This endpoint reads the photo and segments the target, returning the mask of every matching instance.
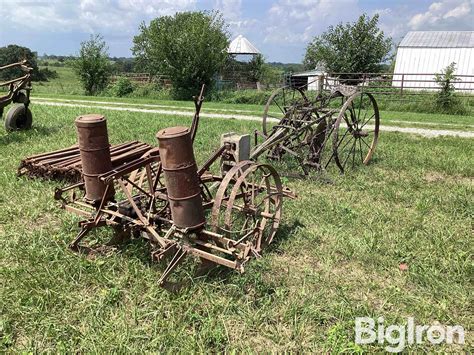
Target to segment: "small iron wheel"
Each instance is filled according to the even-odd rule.
[[[7,131],[24,130],[30,129],[32,125],[32,114],[29,108],[25,107],[25,105],[21,104],[14,104],[8,111],[5,118],[5,128]]]
[[[283,192],[280,177],[274,168],[266,164],[259,164],[248,161],[243,161],[234,166],[227,174],[217,192],[212,214],[211,224],[214,232],[219,233],[234,241],[234,245],[240,243],[246,244],[250,242],[253,251],[259,254],[263,247],[271,243],[280,224]]]
[[[378,140],[380,120],[379,112],[377,104],[373,96],[370,93],[360,92],[349,97],[342,107],[335,123],[333,137],[333,149],[334,159],[342,174],[349,167],[353,168],[360,164],[367,165],[373,156]]]

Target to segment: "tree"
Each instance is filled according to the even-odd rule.
[[[460,103],[458,99],[455,94],[455,88],[453,83],[460,80],[454,75],[456,68],[456,64],[457,63],[453,62],[445,68],[439,73],[435,74],[435,78],[436,83],[440,86],[440,91],[436,95],[435,103],[438,108],[439,109],[444,112],[449,112],[454,110]]]
[[[26,47],[22,47],[17,45],[8,45],[0,48],[0,66],[15,63],[21,61],[25,59],[28,61],[28,65],[33,68],[32,75],[32,80],[38,81],[47,80],[46,76],[39,70],[37,62],[37,54]],[[19,68],[11,68],[4,70],[0,71],[0,80],[7,80],[20,77],[20,76],[24,75],[23,71]]]
[[[304,60],[305,66],[309,69],[313,69],[319,66],[330,72],[337,73],[362,73],[379,72],[381,69],[381,64],[390,58],[390,53],[392,46],[392,39],[385,36],[384,32],[379,29],[378,24],[378,13],[371,18],[363,13],[356,22],[344,24],[340,23],[336,27],[330,26],[326,32],[314,38],[307,48]],[[352,79],[361,77],[357,75],[341,75],[340,78]]]
[[[81,42],[81,46],[78,58],[73,61],[73,68],[80,80],[87,94],[92,95],[96,94],[104,89],[107,85],[111,72],[111,65],[108,56],[108,49],[102,36],[98,35],[92,35],[88,41]]]
[[[216,11],[208,12],[187,12],[177,13],[173,16],[165,16],[153,19],[147,27],[143,22],[140,27],[140,34],[134,37],[132,51],[139,66],[153,74],[162,74],[170,76],[175,98],[188,99],[199,91],[201,85],[205,83],[208,88],[212,86],[215,76],[224,64],[227,56],[226,50],[229,44],[227,27],[220,13]]]
[[[250,79],[255,82],[261,81],[264,72],[264,68],[265,62],[264,57],[260,54],[256,54],[258,55],[253,56],[252,60],[250,60],[249,65],[249,69]]]

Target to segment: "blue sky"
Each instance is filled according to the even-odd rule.
[[[28,0],[0,0],[0,46],[14,43],[28,47],[40,54],[44,53],[66,55],[77,53],[80,42],[89,38],[90,34],[101,33],[108,44],[110,56],[131,56],[132,37],[137,34],[139,24],[143,21],[147,22],[156,17],[173,14],[178,11],[218,9],[223,13],[233,37],[239,34],[246,36],[264,55],[268,61],[298,62],[302,60],[308,42],[315,36],[323,32],[328,26],[342,22],[353,21],[364,12],[370,15],[380,13],[380,27],[397,42],[410,30],[474,30],[474,0],[275,0]]]

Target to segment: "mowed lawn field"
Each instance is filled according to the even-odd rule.
[[[430,345],[427,341],[407,348],[413,351],[449,351],[464,352],[472,350],[473,258],[474,176],[474,140],[454,137],[425,138],[416,135],[382,132],[372,164],[341,176],[334,173],[322,180],[315,177],[306,180],[284,179],[286,184],[298,194],[298,199],[285,201],[282,224],[274,242],[261,259],[250,261],[243,275],[221,268],[206,276],[194,277],[192,262],[181,266],[176,274],[187,283],[179,292],[173,293],[159,287],[156,282],[166,265],[151,263],[146,244],[138,239],[118,248],[116,252],[91,258],[69,252],[67,245],[76,235],[79,218],[61,209],[52,196],[59,182],[36,180],[16,176],[16,167],[25,156],[70,146],[76,142],[74,119],[79,115],[93,111],[106,114],[111,144],[135,139],[155,144],[155,132],[167,126],[190,125],[191,117],[68,107],[33,106],[34,128],[29,132],[0,133],[0,352],[80,352],[207,351],[272,351],[361,352],[383,351],[384,344],[356,345],[354,341],[354,317],[384,317],[386,324],[406,324],[408,317],[414,317],[416,324],[462,325],[466,331],[465,345]],[[195,153],[200,166],[218,146],[221,133],[231,131],[248,133],[260,127],[258,122],[202,118],[195,144]],[[408,270],[400,271],[399,264],[407,264]]]

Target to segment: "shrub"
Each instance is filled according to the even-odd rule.
[[[89,40],[81,43],[79,57],[73,61],[73,67],[81,82],[85,90],[88,95],[94,95],[105,89],[110,75],[111,67],[109,62],[106,43],[100,35],[91,36]]]
[[[143,98],[147,98],[159,100],[170,100],[173,98],[171,89],[167,89],[160,86],[155,83],[149,83],[144,85],[136,86],[133,92],[128,96],[132,97]]]
[[[41,77],[45,78],[46,81],[50,79],[57,79],[59,76],[57,72],[57,71],[49,69],[48,67],[40,69],[39,68],[39,72],[41,76]]]
[[[126,96],[130,94],[134,91],[134,88],[132,83],[128,78],[124,77],[120,77],[113,85],[111,90],[113,95],[116,96],[121,97]]]
[[[211,92],[208,96],[210,101],[217,101],[225,103],[238,104],[246,104],[265,105],[272,91],[243,90],[238,90],[234,91],[228,90],[230,91],[224,91],[216,92],[218,91]]]
[[[454,82],[459,80],[454,73],[456,69],[456,64],[457,63],[453,62],[440,72],[442,73],[435,74],[434,79],[440,87],[440,91],[436,94],[435,103],[438,110],[444,113],[459,114],[465,113],[466,109],[457,96],[455,92]]]

